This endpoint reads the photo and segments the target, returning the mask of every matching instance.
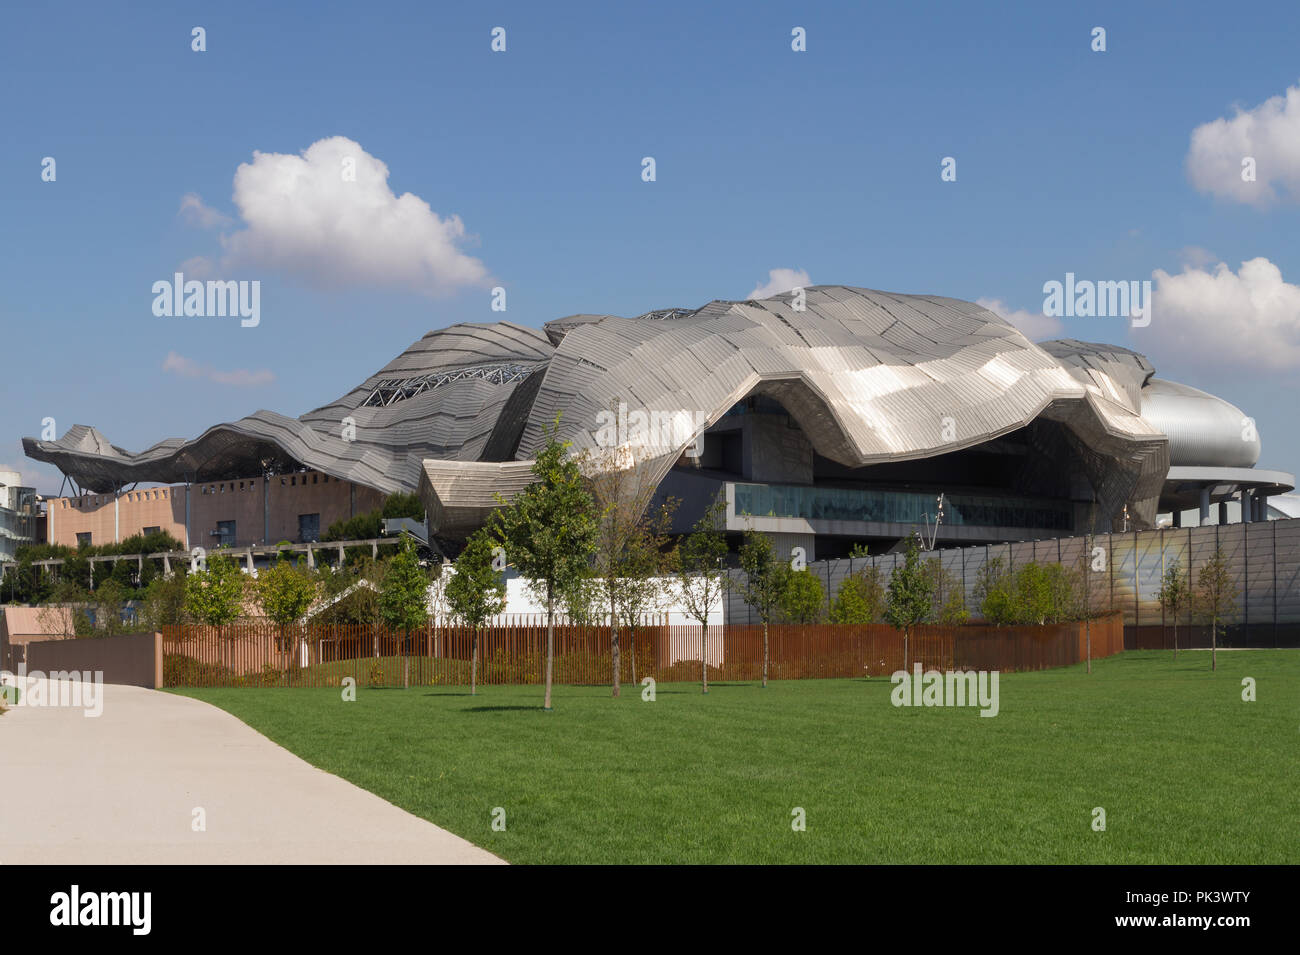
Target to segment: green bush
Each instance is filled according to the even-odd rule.
[[[822,618],[826,605],[825,591],[819,578],[806,568],[789,574],[785,588],[779,600],[779,608],[784,619],[789,622],[803,624],[818,623]]]
[[[163,681],[165,687],[203,687],[233,685],[240,685],[236,680],[232,670],[222,665],[202,662],[182,654],[164,654]]]
[[[871,624],[883,620],[886,599],[882,572],[878,567],[870,566],[848,576],[843,582],[830,610],[830,621],[837,624]]]

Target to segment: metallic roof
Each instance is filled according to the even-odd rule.
[[[674,465],[699,429],[709,427],[745,396],[761,392],[781,402],[822,455],[849,466],[935,455],[982,443],[1044,416],[1065,424],[1087,453],[1089,473],[1109,514],[1128,504],[1130,515],[1150,524],[1170,458],[1167,435],[1143,415],[1143,393],[1155,370],[1143,356],[1123,348],[1068,340],[1035,345],[1002,318],[972,302],[932,295],[906,295],[839,285],[806,288],[802,307],[791,292],[758,301],[715,301],[696,309],[661,309],[633,318],[583,313],[549,323],[543,331],[510,323],[462,324],[429,333],[347,394],[297,419],[266,411],[211,428],[192,441],[168,440],[135,455],[113,446],[95,429],[77,425],[57,441],[23,440],[27,455],[56,464],[88,489],[101,492],[136,481],[176,481],[258,473],[261,461],[284,459],[384,491],[423,489],[432,513],[477,514],[497,490],[518,490],[526,466],[544,441],[543,428],[561,415],[561,434],[579,449],[599,447],[601,414],[615,404],[692,423],[687,431],[634,447],[635,466],[656,482]],[[346,417],[355,422],[355,441],[341,436]]]

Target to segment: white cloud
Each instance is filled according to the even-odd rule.
[[[782,268],[770,269],[767,283],[758,286],[746,296],[746,300],[761,300],[797,288],[806,288],[812,283],[807,271]]]
[[[239,165],[235,175],[233,199],[246,228],[221,238],[226,253],[223,268],[278,269],[316,286],[333,287],[352,285],[402,288],[428,295],[446,294],[464,286],[485,286],[489,275],[482,262],[463,253],[458,246],[467,238],[460,216],[439,217],[423,199],[409,192],[396,197],[388,186],[389,167],[347,137],[331,137],[312,144],[300,155],[254,152],[252,162]]]
[[[1014,326],[1032,341],[1043,341],[1061,337],[1064,333],[1064,327],[1060,319],[1039,312],[1035,313],[1024,310],[1011,310],[1001,299],[978,298],[976,304],[993,312]]]
[[[234,221],[228,216],[206,205],[197,193],[187,193],[182,198],[177,215],[189,224],[202,228],[208,228],[228,226]]]
[[[1269,370],[1293,370],[1300,361],[1300,286],[1284,282],[1280,269],[1264,257],[1244,261],[1236,274],[1222,261],[1210,271],[1185,266],[1182,273],[1171,275],[1159,269],[1152,273],[1155,283],[1151,326],[1134,331],[1139,344],[1154,352],[1144,341],[1153,339],[1161,348],[1153,358],[1174,354],[1191,363],[1220,367],[1230,365]]]
[[[228,371],[221,371],[199,363],[173,352],[169,352],[162,366],[163,370],[183,377],[205,379],[219,384],[243,387],[255,387],[269,384],[274,381],[274,373],[265,369],[254,371],[239,369]]]
[[[1219,118],[1193,129],[1187,163],[1188,178],[1199,191],[1261,207],[1278,198],[1277,186],[1286,191],[1292,199],[1300,199],[1300,89],[1299,85],[1288,88],[1285,94],[1272,97],[1253,109],[1243,111],[1238,107],[1231,118]],[[1256,182],[1242,181],[1244,157],[1254,157]]]

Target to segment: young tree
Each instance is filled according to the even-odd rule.
[[[428,616],[429,574],[420,566],[412,539],[405,537],[400,551],[389,560],[379,586],[378,609],[385,624],[393,629],[400,629],[404,636],[404,688],[409,686],[409,647],[411,630],[425,626]]]
[[[476,695],[477,654],[480,631],[487,619],[502,612],[505,606],[506,586],[503,575],[493,567],[494,542],[488,530],[482,527],[470,536],[464,549],[455,562],[453,571],[445,586],[445,597],[450,612],[472,629],[471,682],[471,695]]]
[[[638,524],[628,541],[613,598],[617,615],[628,631],[628,649],[631,659],[632,683],[637,684],[636,634],[639,624],[648,614],[660,610],[667,595],[666,575],[670,573],[676,557],[668,536],[673,512],[679,502],[674,498],[667,498],[648,519]]]
[[[792,569],[786,577],[786,583],[779,599],[779,604],[783,617],[789,622],[801,624],[817,623],[821,620],[826,602],[824,588],[818,576],[806,568],[796,571]]]
[[[852,573],[844,579],[830,610],[831,623],[860,625],[875,623],[882,619],[886,604],[885,588],[881,571],[878,567],[870,566]]]
[[[129,589],[116,578],[109,576],[90,596],[95,618],[95,628],[101,636],[113,636],[128,632],[130,628],[123,619],[130,593]]]
[[[297,641],[291,630],[293,624],[303,617],[320,594],[317,579],[282,556],[274,565],[261,571],[252,584],[253,595],[265,614],[280,630],[280,642],[284,659],[285,686],[291,685],[291,672],[297,655]]]
[[[145,591],[143,616],[147,629],[158,630],[164,626],[179,625],[185,621],[185,577],[182,571],[176,570],[168,577],[158,577],[151,582]]]
[[[647,515],[657,487],[648,470],[639,466],[645,458],[645,449],[630,443],[618,444],[615,439],[594,450],[586,450],[578,456],[578,464],[595,505],[597,517],[597,532],[594,550],[594,574],[601,582],[604,601],[607,607],[611,642],[612,696],[619,697],[621,664],[617,594],[624,578],[637,569],[633,553],[638,539],[647,533]],[[621,402],[615,400],[611,405],[611,416],[617,421]]]
[[[1014,575],[1013,591],[1015,599],[1015,622],[1027,624],[1040,625],[1050,622],[1054,611],[1052,604],[1052,591],[1048,577],[1043,567],[1033,562],[1029,562],[1017,569]]]
[[[191,618],[209,626],[221,629],[233,622],[240,615],[245,585],[245,577],[235,562],[227,556],[217,554],[207,558],[206,567],[185,576],[185,611]],[[233,658],[233,635],[229,639],[229,649]]]
[[[605,621],[605,592],[602,578],[597,576],[593,567],[588,566],[585,573],[576,577],[561,590],[558,602],[570,624],[585,627],[592,627]]]
[[[1157,597],[1163,609],[1173,617],[1174,639],[1173,653],[1176,661],[1178,649],[1177,632],[1179,615],[1187,609],[1191,596],[1187,573],[1183,572],[1179,560],[1175,559],[1168,567],[1163,577]]]
[[[999,626],[1013,624],[1017,619],[1017,610],[1013,575],[1006,571],[1002,558],[998,557],[985,562],[978,571],[975,593],[979,602],[980,614],[986,621]]]
[[[533,593],[547,607],[547,643],[544,710],[552,710],[553,636],[554,614],[558,600],[578,579],[590,574],[591,558],[596,543],[597,525],[594,502],[585,487],[576,460],[567,453],[570,443],[558,440],[559,417],[546,431],[547,441],[531,468],[538,481],[529,485],[510,502],[498,498],[503,507],[497,513],[493,528],[494,535],[505,548],[506,558],[526,578]]]
[[[895,567],[888,585],[888,598],[885,616],[888,623],[904,633],[904,670],[908,665],[910,656],[909,649],[910,635],[914,627],[926,621],[932,612],[933,594],[933,583],[922,564],[918,543],[914,539],[909,541],[903,564]]]
[[[683,604],[691,616],[698,620],[701,626],[702,670],[702,692],[707,694],[707,624],[710,611],[719,601],[727,585],[727,577],[723,563],[729,551],[723,527],[725,505],[719,498],[710,506],[696,523],[691,532],[679,546],[677,565],[678,581]]]
[[[1214,556],[1199,570],[1195,598],[1197,615],[1211,625],[1212,639],[1212,670],[1217,670],[1217,633],[1222,620],[1235,611],[1238,591],[1228,567],[1226,558],[1221,549],[1216,549]]]
[[[773,615],[786,591],[792,571],[789,562],[774,554],[771,537],[746,529],[739,553],[740,566],[743,572],[742,597],[759,617],[763,630],[762,687],[767,687],[769,666],[769,628]]]
[[[952,573],[943,566],[942,559],[938,556],[925,560],[925,570],[932,584],[933,594],[932,618],[943,624],[954,625],[965,623],[969,616],[964,603],[961,585]]]

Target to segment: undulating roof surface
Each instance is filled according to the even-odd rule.
[[[749,394],[767,394],[784,405],[822,455],[848,466],[930,456],[971,446],[1026,425],[1041,415],[1065,424],[1087,452],[1089,474],[1107,513],[1128,505],[1139,521],[1150,522],[1169,461],[1167,437],[1141,417],[1142,388],[1154,371],[1145,358],[1122,348],[1071,341],[1035,345],[997,315],[973,303],[937,296],[896,294],[841,286],[807,287],[802,308],[791,292],[760,301],[716,301],[697,309],[664,309],[633,318],[584,314],[558,320],[539,330],[507,323],[458,325],[428,334],[345,396],[296,419],[265,411],[211,428],[192,441],[168,440],[135,455],[114,447],[96,430],[77,426],[57,441],[23,440],[28,456],[54,463],[88,489],[102,492],[133,482],[199,480],[259,473],[263,461],[293,462],[388,492],[422,487],[432,513],[490,506],[494,491],[516,489],[527,481],[526,465],[544,441],[544,428],[560,414],[562,434],[578,448],[598,449],[609,410],[619,404],[678,424],[634,445],[635,465],[659,481],[696,436]],[[354,441],[343,437],[348,419],[355,427]]]

